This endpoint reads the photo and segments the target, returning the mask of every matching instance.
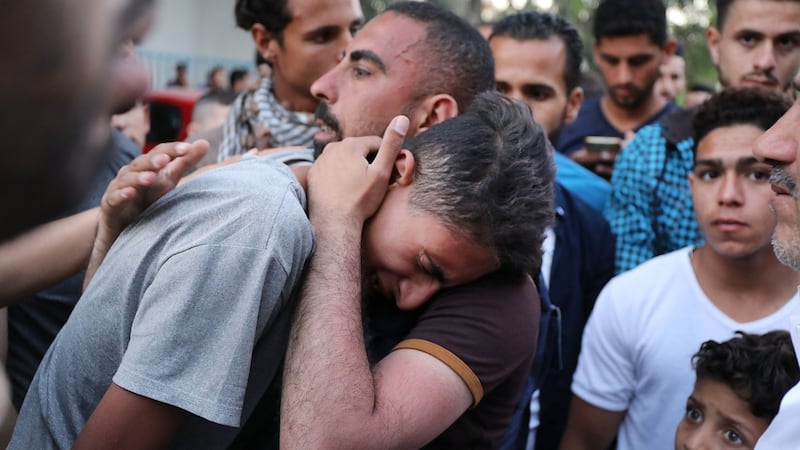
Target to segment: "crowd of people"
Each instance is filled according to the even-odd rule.
[[[14,112],[0,126],[6,144],[0,202],[7,213],[0,227],[0,305],[8,307],[7,381],[0,376],[0,444],[13,449],[109,448],[320,448],[683,449],[710,448],[793,449],[800,443],[800,294],[799,103],[792,104],[794,80],[800,70],[800,0],[715,0],[716,18],[705,34],[722,89],[690,102],[681,48],[669,35],[662,0],[601,0],[593,16],[592,53],[605,88],[591,97],[582,67],[584,42],[572,23],[553,13],[517,11],[479,30],[438,5],[397,1],[366,23],[359,3],[351,0],[236,0],[236,24],[251,35],[264,73],[255,85],[238,73],[208,72],[208,93],[197,101],[187,142],[163,144],[141,155],[151,116],[143,100],[148,79],[132,48],[154,20],[152,0],[82,1],[59,15],[46,14],[65,0],[19,3],[1,20],[15,39],[0,46],[21,61],[0,80]],[[46,41],[26,24],[35,18],[52,30]],[[177,66],[174,86],[186,85],[186,65]]]

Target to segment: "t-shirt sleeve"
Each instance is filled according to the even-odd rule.
[[[158,269],[158,273],[144,293],[132,325],[129,344],[113,380],[119,386],[143,396],[178,407],[210,421],[230,426],[238,426],[249,373],[252,351],[258,330],[261,308],[279,310],[287,301],[277,290],[265,288],[266,279],[273,286],[283,286],[287,281],[287,272],[267,249],[219,245],[201,245],[172,256]],[[242,267],[242,262],[248,262],[248,267]]]
[[[631,323],[625,324],[625,306],[620,303],[616,297],[620,294],[624,295],[614,278],[601,292],[585,328],[577,368],[573,378],[572,391],[576,396],[597,407],[611,411],[626,411],[629,405],[635,388],[635,375],[631,330],[635,328]]]
[[[513,281],[490,276],[469,284],[441,291],[431,300],[406,338],[395,347],[422,351],[435,357],[447,365],[460,376],[472,393],[474,406],[480,402],[484,394],[492,391],[523,365],[530,365],[536,346],[539,316],[539,303],[535,285],[527,276]]]

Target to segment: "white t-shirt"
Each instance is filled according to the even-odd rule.
[[[673,449],[676,427],[684,415],[686,401],[693,388],[695,376],[690,357],[699,350],[701,344],[710,339],[721,341],[731,338],[737,330],[760,334],[776,329],[788,329],[790,315],[800,314],[800,299],[797,294],[778,311],[769,316],[753,322],[739,323],[728,317],[709,300],[700,288],[691,265],[691,246],[655,258],[612,279],[600,294],[583,335],[582,348],[572,387],[573,393],[590,404],[609,411],[628,411],[619,429],[618,450],[659,449]]]
[[[798,383],[783,398],[777,415],[757,443],[755,450],[784,450],[797,449],[800,445],[800,400],[800,383]],[[800,364],[800,316],[792,316],[790,332],[797,357]]]

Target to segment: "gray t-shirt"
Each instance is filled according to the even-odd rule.
[[[112,382],[131,392],[186,410],[192,415],[173,442],[174,448],[224,448],[231,442],[280,366],[288,337],[293,295],[313,246],[313,233],[304,210],[305,194],[288,168],[272,158],[255,158],[206,173],[165,196],[145,211],[117,240],[42,362],[23,405],[10,448],[30,449],[69,448]]]

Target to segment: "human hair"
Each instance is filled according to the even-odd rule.
[[[287,25],[291,22],[292,17],[288,4],[288,0],[236,0],[234,11],[235,18],[237,26],[248,31],[256,24],[262,24],[280,44],[283,44],[283,31]]]
[[[489,41],[498,36],[506,36],[518,40],[546,40],[552,37],[558,38],[563,44],[566,50],[566,60],[563,75],[568,94],[579,85],[581,78],[581,65],[583,56],[583,43],[577,30],[564,18],[555,14],[532,11],[527,11],[514,14],[504,17],[493,26]]]
[[[694,153],[699,142],[716,128],[736,125],[752,125],[763,130],[770,128],[791,106],[789,98],[782,94],[774,91],[755,87],[747,87],[745,88],[727,88],[715,94],[700,106],[698,111],[693,120],[694,136]]]
[[[416,97],[420,98],[432,94],[447,93],[455,98],[460,112],[468,109],[474,97],[483,91],[495,89],[494,64],[492,54],[487,42],[475,28],[453,13],[430,3],[412,1],[392,3],[385,9],[384,14],[389,12],[405,16],[425,25],[426,35],[423,52],[419,56],[423,66],[419,71],[420,77],[424,77],[424,82],[418,83]]]
[[[499,273],[511,275],[537,272],[541,264],[541,250],[545,229],[552,221],[553,183],[555,171],[551,146],[543,129],[533,121],[528,107],[495,91],[486,91],[475,98],[470,109],[458,116],[438,124],[406,141],[404,146],[414,154],[416,162],[415,175],[410,196],[411,207],[439,217],[450,230],[473,240],[479,245],[495,252],[500,262]]]
[[[231,71],[229,75],[229,84],[231,88],[240,80],[246,78],[249,72],[247,69],[241,68],[236,68]]]
[[[789,333],[781,329],[760,335],[746,333],[738,331],[736,337],[721,343],[711,340],[704,342],[692,359],[698,380],[707,379],[722,382],[733,390],[738,397],[745,401],[754,416],[771,421],[777,414],[781,400],[785,393],[800,380],[800,371]]]
[[[192,122],[203,122],[209,115],[213,106],[216,105],[230,105],[236,100],[236,94],[230,91],[222,90],[211,90],[198,98],[193,107],[192,114]]]
[[[704,92],[714,95],[716,93],[716,89],[710,85],[703,83],[698,82],[688,85],[687,92],[697,91]]]
[[[643,34],[647,34],[653,43],[663,48],[667,39],[666,11],[662,0],[602,0],[596,10],[593,25],[593,34],[596,43],[605,37],[622,37]]]

